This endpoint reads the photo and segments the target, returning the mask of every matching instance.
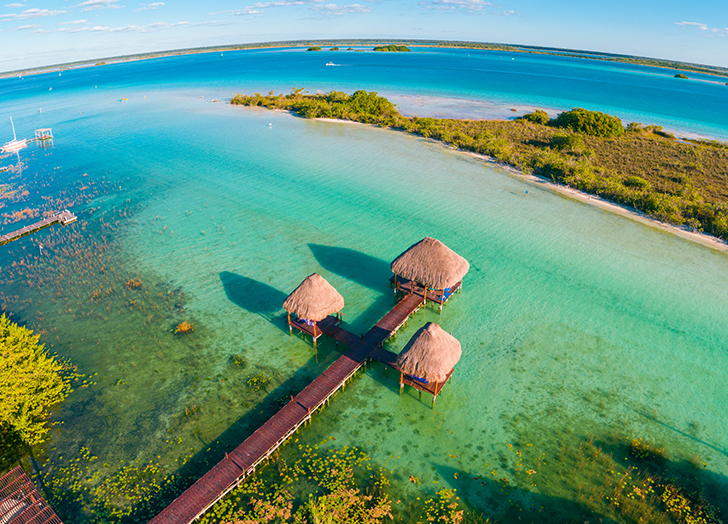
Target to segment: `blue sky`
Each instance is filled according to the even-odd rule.
[[[194,47],[296,39],[377,38],[414,38],[481,41],[583,49],[671,59],[728,67],[728,4],[723,0],[702,0],[698,2],[679,0],[614,0],[610,2],[575,0],[503,0],[499,3],[482,0],[254,0],[152,0],[145,4],[137,0],[0,0],[6,2],[0,10],[0,71],[4,71],[136,53]]]

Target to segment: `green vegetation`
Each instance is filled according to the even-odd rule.
[[[308,48],[307,51],[320,51],[323,49],[319,46],[312,46]]]
[[[690,78],[688,76],[684,74],[679,73],[673,76],[676,78],[682,79],[686,79]]]
[[[539,176],[638,210],[656,219],[691,228],[722,238],[728,237],[728,143],[703,140],[678,140],[660,127],[631,123],[625,130],[617,117],[579,108],[571,110],[545,122],[545,112],[537,111],[514,121],[492,121],[403,117],[388,100],[372,92],[358,91],[351,95],[335,91],[319,95],[303,94],[299,88],[288,95],[236,95],[230,103],[288,110],[308,118],[324,117],[345,119],[398,129],[437,140],[456,148],[492,157],[498,161],[515,167],[525,173]]]
[[[339,51],[339,48],[337,47],[334,47],[330,48],[330,51]]]
[[[560,113],[557,117],[550,125],[568,129],[574,132],[593,136],[604,137],[615,137],[624,134],[624,128],[620,119],[616,117],[600,112],[589,111],[582,108],[576,108],[569,111]]]
[[[345,447],[338,450],[319,450],[319,446],[304,446],[299,444],[297,458],[289,460],[278,458],[260,475],[255,476],[233,491],[201,518],[201,524],[224,523],[255,523],[330,524],[347,523],[376,524],[388,522],[403,522],[401,500],[391,501],[389,471],[373,467],[368,456],[356,448]],[[465,512],[454,490],[442,489],[434,496],[407,508],[409,522],[436,522],[446,524],[461,524]]]
[[[536,109],[533,113],[524,114],[522,118],[523,119],[532,123],[537,124],[545,125],[549,123],[550,119],[548,115],[545,111],[540,109]]]
[[[374,47],[372,51],[389,52],[408,52],[412,51],[407,47],[403,45],[389,44],[391,45],[380,46]]]
[[[0,466],[18,457],[21,449],[43,442],[48,432],[49,409],[65,399],[71,391],[71,376],[64,372],[64,364],[47,354],[37,335],[31,331],[14,323],[3,313],[0,317],[0,399]]]

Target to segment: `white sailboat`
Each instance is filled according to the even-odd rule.
[[[10,117],[11,124],[13,131],[13,140],[5,144],[0,148],[0,152],[4,153],[17,151],[27,146],[27,139],[17,140],[16,134],[12,117]]]

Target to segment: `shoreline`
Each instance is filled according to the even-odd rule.
[[[657,220],[635,209],[608,201],[596,195],[592,195],[564,185],[557,184],[543,177],[525,173],[510,165],[501,163],[491,157],[452,147],[437,140],[411,135],[442,146],[454,152],[476,158],[490,164],[494,164],[510,174],[535,185],[571,199],[630,219],[650,227],[673,234],[679,237],[718,251],[728,253],[728,243],[716,237],[682,227]],[[315,118],[310,120],[330,123],[345,124],[368,125],[375,127],[379,126],[346,120],[331,118]],[[400,131],[392,128],[381,128],[393,131]],[[284,111],[294,115],[292,111]]]

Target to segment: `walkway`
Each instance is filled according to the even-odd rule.
[[[26,235],[54,224],[59,223],[66,225],[76,221],[77,217],[72,213],[65,209],[63,212],[53,215],[42,220],[24,227],[20,229],[4,235],[0,235],[0,246],[18,239]]]
[[[21,466],[18,466],[0,478],[0,522],[18,524],[64,524],[40,494]]]
[[[311,415],[318,409],[353,376],[368,359],[376,355],[391,360],[392,353],[380,348],[384,341],[391,337],[422,304],[424,296],[414,293],[406,296],[365,335],[359,337],[341,328],[337,319],[331,315],[317,324],[324,334],[348,346],[348,351],[338,359],[271,418],[153,519],[149,524],[187,524],[198,518],[226,494],[236,487],[291,436],[298,428],[311,419]]]

